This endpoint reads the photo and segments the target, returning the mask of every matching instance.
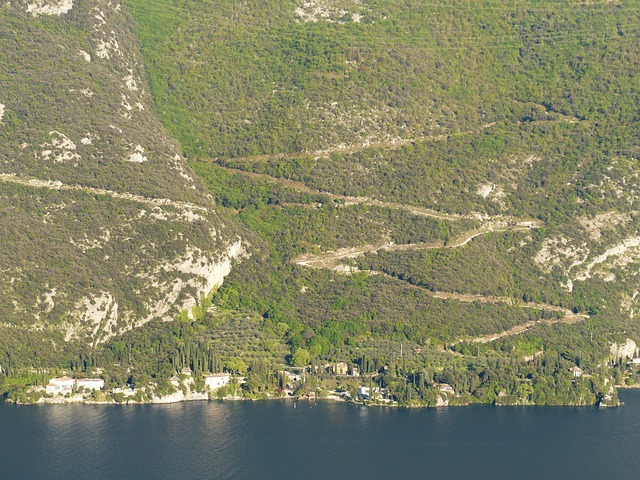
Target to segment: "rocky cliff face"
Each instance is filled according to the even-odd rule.
[[[243,255],[243,243],[216,211],[214,202],[180,156],[180,150],[164,130],[155,115],[130,17],[123,6],[113,1],[33,0],[3,2],[0,8],[0,159],[0,328],[7,333],[0,336],[35,335],[58,342],[76,339],[94,344],[155,318],[171,319],[221,283],[236,259]]]

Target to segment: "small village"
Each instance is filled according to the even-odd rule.
[[[88,373],[95,376],[84,378],[74,378],[69,371],[62,376],[49,378],[48,384],[29,387],[28,396],[17,403],[80,403],[113,404],[168,403],[192,400],[256,400],[289,398],[295,401],[316,401],[320,399],[336,400],[368,405],[413,407],[461,405],[468,404],[451,384],[443,382],[428,382],[423,379],[416,381],[416,376],[407,375],[395,377],[399,383],[391,386],[386,376],[390,366],[385,365],[377,372],[362,373],[358,365],[340,362],[279,369],[266,373],[267,381],[256,382],[251,371],[245,372],[196,373],[186,366],[164,381],[153,381],[143,385],[137,385],[132,382],[117,387],[107,388],[101,367]],[[613,383],[609,383],[607,391],[600,400],[600,406],[612,406],[618,404]],[[420,398],[402,397],[399,384],[409,385],[413,382],[414,387],[422,392]],[[576,364],[567,370],[570,377],[576,381],[592,377]],[[640,356],[626,359],[627,370],[629,374],[640,367]],[[535,362],[537,357],[533,356],[525,361]],[[499,392],[498,399],[505,397],[505,393]]]
[[[252,392],[247,388],[247,376],[231,372],[195,374],[190,368],[183,368],[170,377],[162,389],[158,383],[143,385],[126,384],[120,387],[107,388],[104,379],[99,376],[104,370],[98,369],[91,372],[97,376],[89,378],[75,378],[68,372],[59,377],[51,377],[47,385],[28,387],[30,403],[82,403],[105,404],[173,403],[190,400],[252,400],[289,398],[295,400],[316,401],[320,399],[344,401],[369,405],[382,405],[393,406],[399,403],[388,396],[388,389],[378,385],[379,375],[375,373],[361,374],[357,365],[350,365],[343,361],[335,363],[278,370],[272,373],[278,387],[270,390],[266,386],[258,386],[259,393]],[[437,393],[436,406],[445,406],[457,395],[451,384],[439,383],[428,386]]]

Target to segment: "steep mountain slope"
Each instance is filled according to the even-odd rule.
[[[635,292],[627,289],[629,263],[636,263],[638,186],[633,173],[638,155],[638,12],[632,2],[545,2],[511,1],[453,2],[318,0],[179,2],[131,0],[155,97],[165,124],[178,138],[223,205],[244,207],[255,204],[259,212],[241,211],[240,218],[278,252],[272,260],[341,249],[369,252],[368,258],[355,263],[345,255],[342,269],[371,269],[424,284],[427,288],[541,301],[578,310],[601,311],[605,303],[620,313],[619,303]],[[265,286],[253,304],[284,302],[301,321],[317,325],[328,320],[306,310],[304,298],[278,297]],[[382,247],[391,243],[445,245],[466,230],[486,233],[454,250]],[[487,235],[498,225],[522,225],[538,220],[537,231]],[[238,272],[250,270],[239,288],[243,293],[262,278],[252,261]],[[469,270],[470,252],[482,248],[485,272]],[[443,340],[452,336],[426,327],[436,319],[426,312],[421,328]],[[227,183],[255,186],[249,195],[227,187]],[[383,210],[413,212],[400,223]],[[323,208],[301,214],[296,209],[319,202]],[[344,204],[337,214],[321,211]],[[273,230],[266,218],[285,229]]]
[[[398,404],[438,404],[439,382],[451,384],[462,403],[579,404],[616,400],[611,385],[627,376],[625,355],[635,355],[640,334],[637,277],[640,267],[640,184],[637,171],[640,152],[640,15],[635,1],[494,0],[431,2],[420,0],[128,0],[122,4],[35,0],[3,4],[0,84],[2,159],[0,178],[4,217],[2,307],[6,324],[11,375],[24,379],[31,365],[68,365],[85,372],[97,363],[107,364],[112,388],[128,381],[171,390],[167,378],[187,366],[198,373],[223,369],[249,374],[245,391],[258,396],[282,381],[271,374],[284,364],[325,366],[342,360],[376,376],[376,381]],[[53,329],[55,342],[78,337],[102,345],[68,359],[11,361],[11,352],[24,352],[22,334],[42,339],[41,326]],[[153,317],[169,317],[212,287],[243,248],[222,214],[241,224],[251,257],[234,268],[212,299],[215,308],[173,324],[151,321],[140,328],[122,332]],[[199,177],[194,177],[179,156],[182,151]],[[153,110],[180,147],[167,138]]]
[[[67,341],[96,344],[152,319],[173,319],[181,310],[193,307],[229,274],[231,262],[244,251],[239,239],[216,210],[213,200],[183,161],[179,149],[156,118],[139,51],[128,14],[114,1],[35,0],[3,2],[0,8],[0,146],[0,344],[8,351],[51,353],[51,344],[61,346]]]
[[[639,148],[637,63],[640,20],[634,2],[558,2],[505,1],[458,2],[318,0],[180,2],[129,0],[148,62],[150,83],[164,123],[176,137],[221,204],[239,210],[237,217],[258,235],[260,254],[237,270],[217,297],[221,306],[256,310],[269,321],[289,324],[287,340],[293,351],[305,347],[324,359],[370,337],[403,339],[421,344],[499,337],[515,349],[515,340],[502,332],[523,333],[531,344],[547,344],[578,359],[577,349],[591,352],[594,366],[608,355],[608,342],[623,340],[623,331],[638,333],[634,307],[637,296],[633,278],[638,264],[638,183],[634,180]],[[560,308],[582,313],[576,322],[537,322]],[[597,343],[584,342],[585,331],[601,336]],[[544,325],[554,328],[519,328],[513,326]]]
[[[277,153],[338,151],[371,146],[394,146],[466,132],[477,132],[496,122],[576,122],[582,120],[629,122],[635,118],[638,93],[632,86],[633,65],[637,58],[637,14],[634,1],[574,1],[563,3],[485,0],[471,3],[457,0],[443,2],[372,0],[258,0],[207,2],[130,0],[130,4],[139,23],[153,90],[166,125],[180,139],[189,157],[233,157]]]

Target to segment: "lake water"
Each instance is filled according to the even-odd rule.
[[[548,407],[496,407],[482,406],[413,410],[370,408],[326,401],[313,405],[300,401],[295,409],[291,401],[245,402],[195,402],[165,405],[117,406],[56,405],[19,407],[0,403],[0,479],[196,479],[326,478],[525,479],[634,479],[640,477],[640,391],[622,391],[620,397],[627,405],[612,409]]]

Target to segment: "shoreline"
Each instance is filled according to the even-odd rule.
[[[325,401],[338,402],[367,407],[380,407],[404,409],[425,409],[449,407],[456,408],[478,405],[501,407],[588,407],[608,408],[623,406],[624,402],[619,402],[613,406],[599,403],[587,404],[577,404],[543,405],[533,404],[461,403],[451,405],[448,401],[432,405],[399,405],[395,402],[380,402],[354,401],[333,393],[313,400],[305,398],[288,396],[268,396],[264,398],[250,398],[239,396],[227,396],[220,399],[210,395],[216,391],[204,392],[191,392],[186,395],[181,391],[161,397],[157,397],[146,400],[127,400],[122,402],[101,400],[96,400],[85,398],[81,395],[75,395],[68,397],[59,396],[48,398],[42,397],[35,402],[25,403],[3,399],[0,402],[20,406],[53,405],[92,405],[115,406],[166,405],[187,402],[205,401],[212,402],[253,402],[285,400],[289,400],[296,405],[300,402],[306,402],[312,404]],[[640,384],[631,386],[615,386],[619,390],[640,390]]]

